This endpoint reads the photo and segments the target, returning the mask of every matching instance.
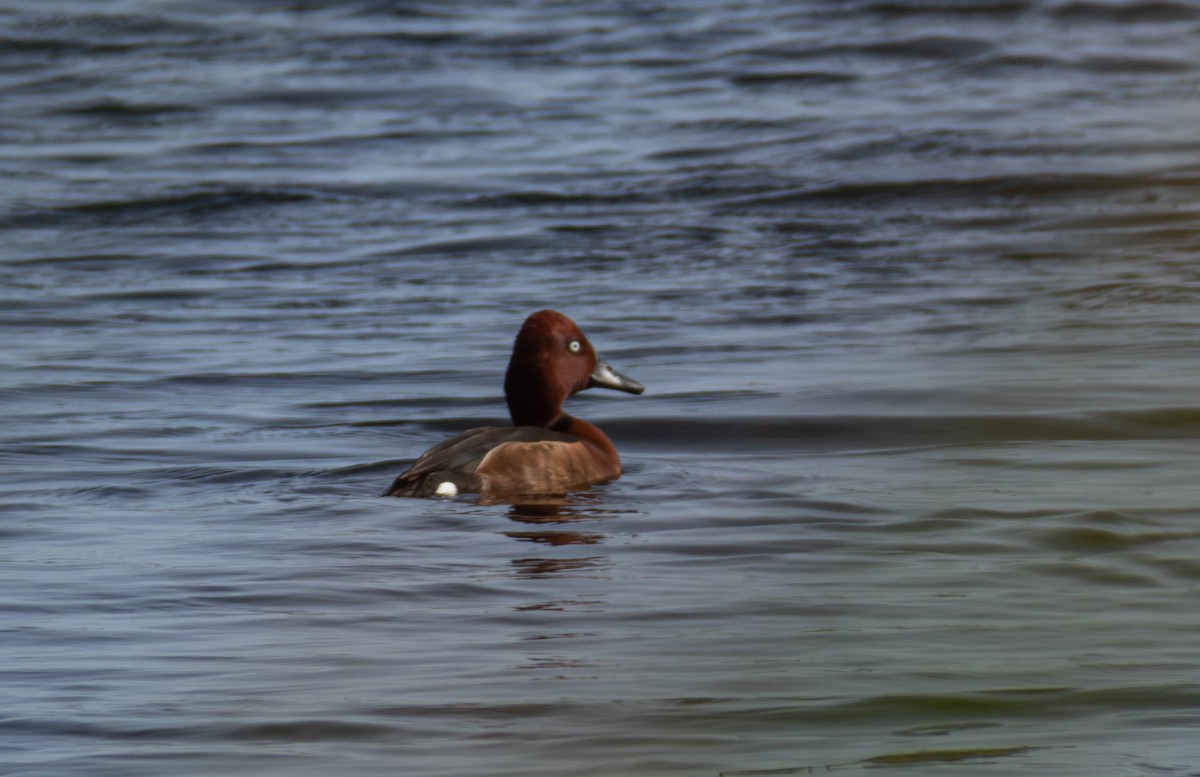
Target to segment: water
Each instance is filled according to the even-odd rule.
[[[0,773],[18,775],[763,775],[910,767],[936,774],[1200,775],[1200,487],[1197,483],[1200,188],[1200,5],[1189,2],[645,2],[524,3],[107,2],[0,3],[0,220],[5,236],[0,262]],[[614,438],[628,470],[622,479],[557,504],[502,505],[376,497],[420,451],[460,429],[504,420],[500,385],[511,339],[524,315],[550,305],[576,318],[606,359],[649,387],[642,398],[589,391],[570,406]]]

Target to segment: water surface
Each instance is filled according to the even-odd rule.
[[[0,761],[9,775],[740,775],[905,768],[943,774],[1200,775],[1200,486],[1197,482],[1200,188],[1200,6],[1190,2],[645,2],[522,3],[490,10],[469,3],[89,2],[0,3],[0,226],[0,408]],[[380,499],[377,495],[421,450],[471,425],[504,422],[501,377],[520,320],[547,305],[575,317],[607,360],[648,385],[642,398],[588,391],[571,405],[615,440],[628,470],[622,479],[552,504]]]

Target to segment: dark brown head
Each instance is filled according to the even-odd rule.
[[[644,389],[641,384],[621,374],[599,359],[587,338],[570,318],[553,310],[542,310],[528,316],[516,338],[504,385],[507,402],[514,425],[550,427],[562,414],[562,403],[574,393],[593,386],[610,388],[640,395]]]

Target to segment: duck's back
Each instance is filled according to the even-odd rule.
[[[453,493],[477,492],[508,492],[553,493],[575,484],[591,457],[586,445],[576,436],[539,427],[522,426],[518,427],[480,427],[468,430],[428,450],[384,492],[384,496],[426,497],[448,492],[444,484],[453,484]]]

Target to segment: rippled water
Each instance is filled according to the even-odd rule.
[[[936,774],[1200,775],[1200,406],[1196,398],[1200,312],[1200,4],[1163,1],[525,2],[491,9],[464,2],[79,2],[0,3],[0,337],[0,772],[17,775],[780,775],[909,767]],[[499,505],[377,497],[404,464],[445,435],[505,418],[500,384],[512,336],[526,313],[551,305],[576,318],[608,361],[648,385],[642,398],[588,392],[571,405],[615,439],[628,470],[623,479],[557,504]]]

